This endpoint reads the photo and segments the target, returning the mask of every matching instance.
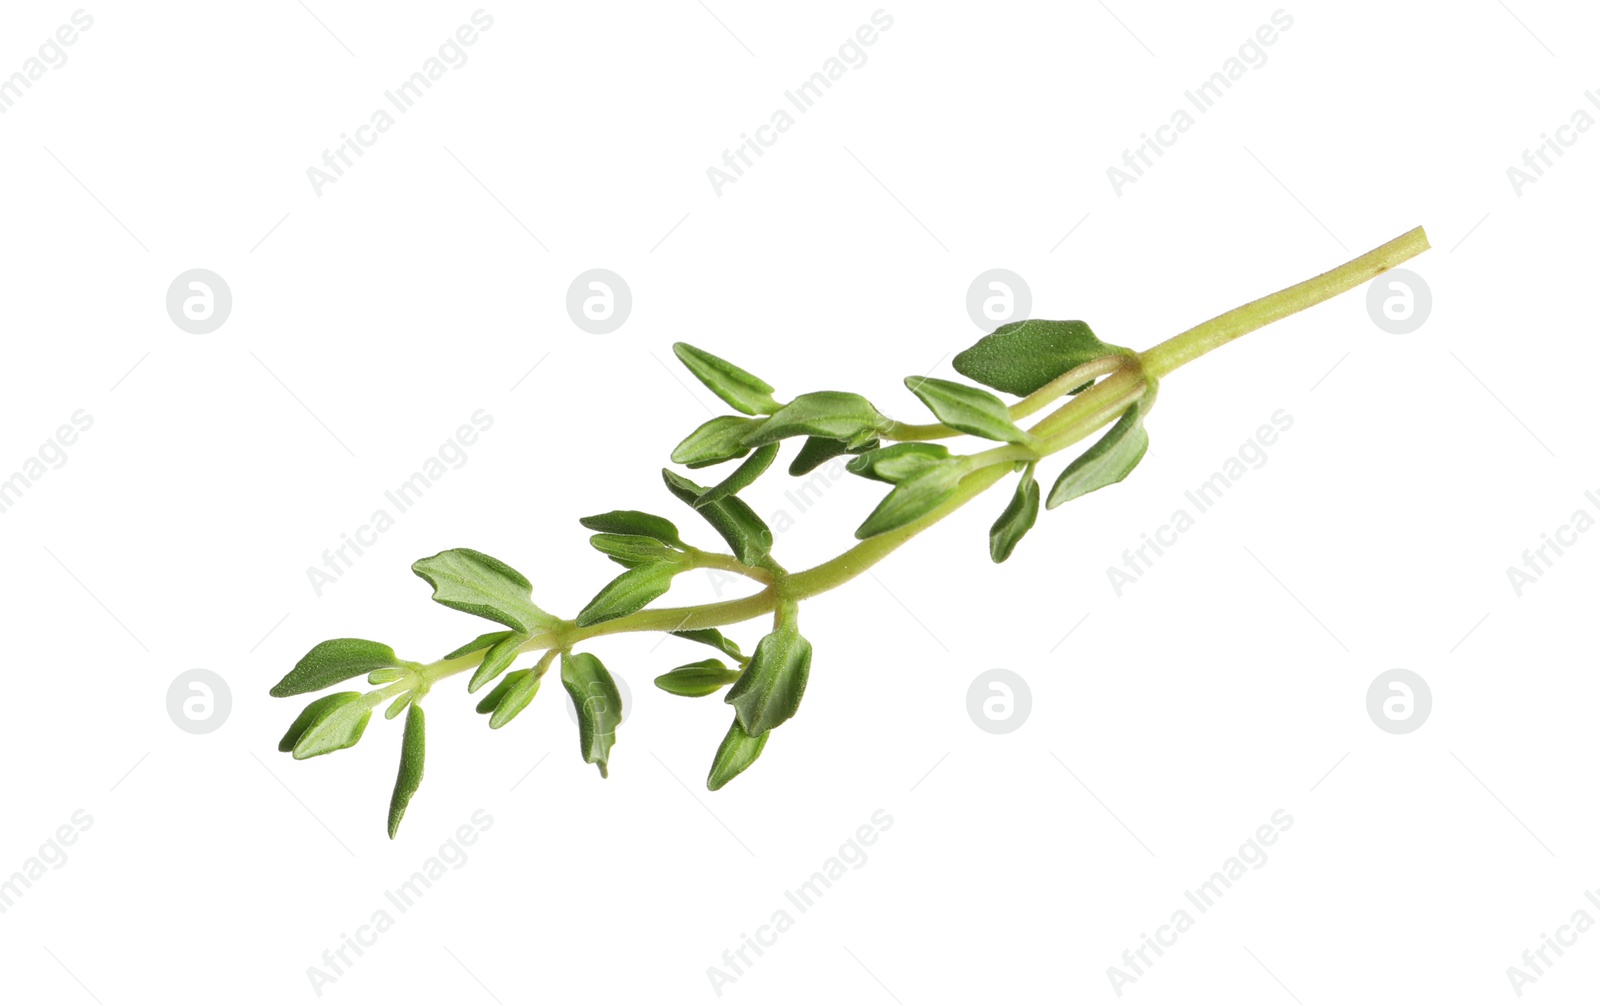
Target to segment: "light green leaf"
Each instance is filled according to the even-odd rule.
[[[712,503],[736,494],[756,480],[770,465],[780,449],[779,444],[773,443],[759,448],[736,468],[727,478],[698,497],[694,503],[695,509],[700,509]]]
[[[656,539],[640,535],[597,534],[590,537],[591,545],[611,559],[628,568],[652,562],[662,561],[678,553]]]
[[[444,656],[444,660],[453,659],[487,649],[514,633],[510,631],[501,631],[482,634],[472,641]]]
[[[1013,443],[1024,443],[1029,436],[1013,422],[1005,403],[987,391],[950,381],[928,377],[907,377],[904,383],[934,414],[943,424],[959,431],[994,440]]]
[[[297,743],[311,726],[325,717],[341,706],[354,701],[359,701],[365,696],[360,692],[351,691],[331,694],[315,700],[307,705],[296,718],[279,742],[278,749],[281,753],[292,751]]]
[[[761,424],[762,420],[735,416],[720,416],[709,420],[698,427],[674,448],[671,455],[672,462],[694,469],[717,464],[743,456],[752,448],[744,442],[745,437]]]
[[[670,520],[637,510],[618,510],[579,519],[580,524],[587,529],[605,534],[642,536],[651,538],[678,549],[684,547],[676,527]]]
[[[950,457],[949,449],[940,444],[917,442],[906,442],[865,452],[848,463],[847,468],[852,474],[893,484],[902,482]]]
[[[728,497],[696,510],[724,539],[740,562],[754,566],[769,566],[771,562],[772,532],[746,503],[736,497]],[[663,469],[663,477],[669,490],[682,501],[692,507],[706,490],[692,481],[668,469]]]
[[[367,676],[367,682],[372,685],[380,685],[394,682],[407,675],[404,670],[397,668],[381,668],[371,671]]]
[[[737,644],[723,635],[717,628],[672,631],[672,635],[707,645],[717,649],[742,664],[746,659]]]
[[[545,654],[536,666],[525,671],[515,671],[507,675],[507,680],[517,675],[517,680],[509,687],[491,713],[489,724],[491,729],[499,729],[516,717],[532,700],[539,688],[543,676],[557,652],[552,650]]]
[[[409,706],[416,697],[416,691],[406,691],[393,700],[384,713],[386,719],[392,720]]]
[[[1004,562],[1011,554],[1016,545],[1036,521],[1040,503],[1040,489],[1034,478],[1034,468],[1030,463],[1024,470],[1013,497],[990,531],[990,550],[992,560],[996,563]]]
[[[716,754],[706,782],[708,790],[716,791],[752,765],[760,755],[770,735],[770,730],[753,738],[746,732],[736,716]]]
[[[682,666],[657,677],[654,682],[660,689],[679,696],[699,697],[709,695],[738,680],[741,671],[728,668],[721,660],[709,659]]]
[[[954,493],[967,470],[962,458],[953,458],[928,467],[895,486],[854,533],[858,539],[865,539],[900,528],[925,516],[949,499]]]
[[[1149,445],[1148,435],[1142,424],[1141,406],[1136,404],[1128,409],[1111,429],[1092,446],[1068,465],[1055,482],[1048,497],[1045,508],[1052,509],[1072,499],[1120,481],[1130,473],[1143,457]]]
[[[389,668],[404,668],[407,664],[397,658],[391,648],[383,644],[361,639],[346,638],[325,641],[312,648],[269,692],[273,697],[283,697],[312,692],[375,670]]]
[[[811,643],[798,633],[792,604],[785,613],[780,611],[779,625],[758,643],[748,666],[726,696],[724,700],[735,708],[740,722],[750,736],[757,737],[792,717],[798,708],[807,683],[812,653]]]
[[[673,577],[680,569],[676,563],[654,562],[626,570],[605,586],[576,617],[575,622],[578,627],[585,627],[625,616],[639,610],[669,590]]]
[[[771,397],[772,387],[757,377],[727,361],[685,343],[674,343],[673,351],[681,362],[703,383],[727,404],[748,415],[769,414],[779,409],[779,404]]]
[[[328,705],[303,731],[295,741],[292,749],[294,758],[298,760],[329,753],[352,746],[358,743],[371,717],[372,707],[362,694],[350,692],[344,701]]]
[[[507,695],[523,680],[533,672],[531,668],[513,671],[505,675],[477,705],[475,710],[480,714],[489,714],[495,711]]]
[[[1063,374],[1087,362],[1129,350],[1101,342],[1084,322],[1078,321],[1051,321],[1032,319],[1004,325],[954,357],[953,366],[957,372],[990,388],[1021,396],[1031,394]]]
[[[520,649],[532,636],[519,633],[507,633],[505,637],[493,645],[486,653],[482,661],[470,680],[468,687],[469,693],[474,693],[509,667],[519,653]]]
[[[603,778],[607,776],[609,752],[615,741],[615,731],[621,720],[622,710],[620,694],[611,675],[597,658],[587,653],[562,653],[561,679],[578,712],[581,751],[585,761],[597,765]]]
[[[806,474],[832,459],[845,454],[858,453],[876,448],[880,441],[874,438],[864,444],[853,446],[847,441],[814,436],[807,438],[788,468],[789,475],[798,477]]]
[[[414,562],[411,569],[433,587],[433,599],[442,605],[494,621],[520,632],[531,633],[554,627],[557,621],[531,601],[531,584],[523,575],[497,559],[471,549],[456,548]]]
[[[862,396],[844,392],[823,391],[803,394],[784,406],[745,437],[744,446],[754,447],[801,435],[830,438],[844,441],[853,446],[859,446],[889,427],[890,421]]]
[[[405,726],[399,769],[388,812],[388,833],[391,839],[395,838],[401,821],[412,798],[420,785],[423,775],[425,748],[425,724],[423,711],[420,706],[413,704],[410,708]]]

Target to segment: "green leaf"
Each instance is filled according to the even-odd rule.
[[[416,696],[416,691],[406,691],[399,696],[389,705],[384,714],[386,719],[392,720],[409,705],[413,702]]]
[[[412,798],[420,785],[423,775],[425,748],[425,724],[423,711],[420,706],[413,704],[408,713],[404,731],[399,769],[388,812],[388,833],[391,839],[395,838],[401,821]]]
[[[352,691],[332,694],[317,699],[306,706],[296,718],[280,741],[277,749],[281,752],[288,752],[294,749],[297,743],[311,726],[339,707],[350,702],[361,700],[364,696],[359,692]]]
[[[916,442],[908,442],[868,451],[848,463],[847,468],[851,473],[892,484],[897,484],[950,457],[949,449],[939,444]]]
[[[875,438],[858,446],[853,446],[847,441],[814,436],[810,436],[804,443],[787,470],[791,476],[801,476],[806,474],[835,457],[852,453],[858,454],[877,447],[880,441]]]
[[[780,624],[759,642],[746,669],[725,697],[727,703],[734,706],[739,721],[750,736],[757,737],[792,717],[798,708],[806,686],[812,654],[811,643],[798,633],[792,610],[787,616],[780,615]]]
[[[694,507],[699,509],[735,494],[754,482],[770,465],[780,449],[779,444],[772,443],[758,449],[719,484],[709,489],[695,500]]]
[[[963,458],[953,458],[928,467],[904,481],[897,484],[872,512],[855,532],[857,539],[865,539],[900,528],[925,516],[950,498],[955,492],[967,469]]]
[[[698,427],[674,448],[671,455],[671,461],[693,469],[717,464],[743,456],[752,448],[744,442],[746,436],[761,424],[762,420],[733,416],[719,416],[707,421]]]
[[[639,610],[669,590],[673,577],[681,568],[674,562],[654,562],[626,570],[605,586],[576,617],[575,622],[578,627],[586,627],[625,616]]]
[[[755,428],[744,440],[744,446],[754,447],[801,435],[830,438],[845,441],[852,446],[861,445],[889,427],[890,421],[862,396],[845,392],[822,391],[803,394],[784,406]]]
[[[590,537],[591,545],[611,559],[628,568],[664,560],[679,553],[656,539],[639,535],[597,534]]]
[[[769,731],[753,738],[746,732],[736,716],[716,754],[706,782],[708,790],[716,791],[752,765],[760,755],[771,733]]]
[[[516,681],[510,685],[492,711],[489,722],[490,729],[499,729],[516,717],[532,700],[538,691],[543,675],[553,655],[553,651],[545,656],[536,667],[507,674],[507,682],[516,676]]]
[[[480,714],[490,714],[498,707],[506,696],[528,675],[533,672],[531,668],[513,671],[505,675],[477,705],[475,710]]]
[[[757,377],[727,361],[680,341],[672,346],[675,355],[695,376],[727,404],[748,415],[769,414],[779,409],[779,404],[771,397],[772,387]]]
[[[384,644],[361,639],[346,638],[325,641],[312,648],[269,692],[273,697],[283,697],[312,692],[378,669],[404,667],[406,663],[397,659],[392,649]]]
[[[381,668],[371,671],[367,676],[367,682],[372,685],[380,685],[394,682],[407,675],[404,670],[397,668]]]
[[[364,696],[356,692],[347,692],[339,696],[345,699],[341,702],[328,704],[304,729],[296,739],[292,747],[293,757],[298,760],[329,753],[352,746],[358,743],[371,717],[372,708]]]
[[[680,548],[684,547],[676,527],[671,521],[655,515],[633,510],[618,510],[579,519],[580,524],[587,529],[605,534],[649,537],[673,547]]]
[[[1072,499],[1120,481],[1130,473],[1143,457],[1149,445],[1148,435],[1142,424],[1141,405],[1135,404],[1128,409],[1111,429],[1092,446],[1068,465],[1055,482],[1047,499],[1046,508],[1052,509]]]
[[[729,497],[697,509],[698,513],[722,536],[741,563],[754,566],[763,566],[769,564],[773,533],[746,503],[736,497]],[[692,481],[668,469],[663,469],[663,477],[669,490],[682,501],[692,507],[706,490]]]
[[[514,634],[510,631],[488,633],[481,635],[472,641],[444,656],[443,660],[448,660],[471,654],[491,647],[497,643]]]
[[[467,548],[456,548],[414,562],[411,569],[433,587],[433,599],[442,605],[494,621],[520,632],[531,633],[556,626],[556,620],[532,603],[531,584],[523,575],[491,556]]]
[[[682,666],[657,677],[654,682],[660,689],[679,696],[698,697],[709,695],[738,680],[741,672],[737,669],[730,669],[719,659],[708,659],[703,661]]]
[[[742,664],[746,660],[737,644],[723,635],[717,628],[672,631],[672,635],[707,645],[717,649]]]
[[[600,661],[590,653],[573,654],[564,652],[562,656],[561,679],[578,712],[581,751],[585,761],[597,765],[603,778],[607,776],[609,752],[615,741],[615,731],[621,720],[621,698],[613,678]]]
[[[992,560],[996,563],[1004,562],[1011,554],[1016,545],[1037,520],[1040,502],[1040,489],[1034,478],[1033,466],[1029,464],[1024,471],[1011,500],[990,531],[990,550]]]
[[[497,677],[510,666],[519,653],[521,646],[531,639],[530,635],[518,633],[507,633],[505,637],[493,645],[486,653],[480,665],[471,678],[468,687],[469,693],[474,693],[490,681]]]
[[[946,426],[969,434],[1003,442],[1023,443],[1029,436],[1011,420],[1007,405],[997,397],[979,388],[931,377],[907,377],[904,383],[934,414]]]
[[[1101,342],[1082,321],[1050,321],[1031,319],[1004,325],[954,357],[953,366],[958,373],[991,388],[1020,396],[1031,394],[1063,374],[1087,362],[1129,350]]]

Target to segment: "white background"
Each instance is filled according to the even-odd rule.
[[[1280,808],[1295,822],[1254,870],[1122,996],[1153,1002],[1511,1001],[1507,971],[1598,887],[1592,534],[1518,599],[1505,573],[1600,488],[1592,441],[1595,130],[1518,196],[1505,171],[1588,101],[1597,24],[1593,10],[1545,1],[1288,6],[1294,25],[1144,177],[1117,196],[1105,173],[1271,18],[1273,5],[1088,3],[889,6],[894,26],[741,180],[715,195],[705,172],[872,16],[872,5],[697,2],[490,6],[494,27],[339,181],[317,196],[305,172],[472,16],[471,4],[127,3],[89,10],[94,26],[2,116],[0,473],[15,471],[79,408],[94,425],[0,520],[5,659],[0,875],[20,868],[78,808],[94,823],[0,919],[0,985],[9,1001],[316,1001],[307,973],[480,808],[494,819],[467,857],[322,993],[328,1001],[717,1001],[707,973],[880,808],[894,820],[875,846],[721,996],[751,1002],[1111,1001],[1110,968]],[[730,711],[655,690],[651,677],[707,653],[680,640],[611,638],[595,649],[635,695],[605,782],[584,762],[555,686],[504,731],[489,732],[456,677],[431,696],[428,775],[395,842],[383,830],[400,729],[378,718],[357,749],[297,764],[274,747],[303,700],[269,699],[266,689],[320,639],[362,635],[428,660],[491,626],[432,604],[409,562],[451,546],[478,547],[525,571],[542,606],[570,617],[616,569],[589,549],[576,517],[621,506],[662,512],[704,545],[717,540],[661,488],[666,453],[718,403],[677,369],[669,345],[687,339],[768,378],[783,397],[818,388],[856,389],[907,422],[924,418],[900,378],[934,370],[980,334],[963,305],[972,278],[1000,266],[1029,280],[1036,317],[1085,319],[1108,341],[1144,348],[1218,312],[1329,268],[1421,223],[1435,247],[1410,265],[1433,289],[1433,314],[1415,334],[1387,335],[1369,319],[1362,290],[1251,335],[1166,379],[1143,465],[1125,483],[1047,514],[1003,567],[985,550],[1000,488],[801,615],[817,652],[805,704],[750,772],[716,794],[701,783]],[[1105,574],[1280,408],[1295,424],[1248,475],[1120,599]],[[320,598],[306,574],[479,408],[494,426]],[[779,537],[779,559],[802,568],[841,550],[882,487],[849,479]],[[214,269],[232,286],[233,314],[213,335],[180,332],[163,309],[167,285],[189,268]],[[567,284],[594,266],[627,278],[634,313],[610,336],[580,332],[564,310]],[[1432,684],[1432,718],[1406,737],[1380,732],[1364,709],[1369,682],[1401,666]],[[991,736],[967,718],[967,686],[995,666],[1028,680],[1034,710],[1018,732]],[[221,730],[191,736],[167,717],[168,684],[196,666],[223,674],[234,706]],[[0,11],[0,75],[20,69],[74,8],[29,1]],[[1524,996],[1576,1002],[1600,980],[1600,935],[1583,935]],[[781,466],[748,493],[760,513],[795,512]]]

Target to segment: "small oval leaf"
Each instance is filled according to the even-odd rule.
[[[779,444],[773,443],[759,448],[736,468],[730,475],[717,485],[706,490],[693,504],[696,509],[701,509],[710,504],[736,494],[752,483],[766,471],[779,451]]]
[[[1036,521],[1040,503],[1040,489],[1034,478],[1033,465],[1027,465],[1011,500],[990,530],[990,550],[992,560],[996,563],[1004,562],[1010,556],[1016,545]]]
[[[713,465],[744,456],[752,448],[744,442],[745,437],[760,424],[762,420],[733,416],[718,416],[700,425],[675,447],[671,454],[671,461],[693,469]]]
[[[605,586],[576,617],[575,622],[578,627],[585,627],[625,616],[641,609],[670,589],[672,578],[680,569],[675,563],[655,562],[628,569]]]
[[[617,510],[580,519],[580,524],[587,529],[605,534],[649,537],[673,547],[683,547],[677,528],[671,521],[655,515],[635,510]]]
[[[370,640],[347,638],[324,641],[313,648],[269,691],[273,697],[285,697],[321,690],[334,684],[380,669],[403,667],[403,661],[398,660],[390,647]]]
[[[433,599],[442,605],[491,620],[517,631],[529,633],[554,627],[558,621],[534,605],[531,598],[531,584],[523,575],[497,559],[472,549],[456,548],[414,562],[411,569],[434,588]]]
[[[752,765],[760,755],[770,735],[770,730],[753,738],[746,732],[736,716],[716,753],[706,783],[709,790],[716,791]]]
[[[721,660],[709,659],[682,666],[657,677],[654,682],[658,688],[676,695],[691,697],[707,696],[739,680],[740,670],[728,668]]]
[[[744,444],[748,447],[760,446],[786,438],[803,435],[841,440],[852,446],[857,446],[874,437],[889,426],[889,421],[863,396],[845,392],[824,391],[803,394],[781,408],[745,437]]]
[[[893,484],[897,484],[950,457],[949,449],[940,444],[917,442],[907,442],[880,448],[863,453],[848,463],[847,470],[856,475]]]
[[[745,730],[751,737],[758,737],[793,716],[797,710],[807,684],[812,653],[811,643],[798,633],[791,609],[778,626],[758,643],[748,666],[726,696],[725,701],[734,707]]]
[[[469,693],[474,693],[509,667],[531,635],[507,632],[507,636],[496,643],[487,651],[480,665],[471,678],[468,687]]]
[[[955,492],[966,472],[966,467],[958,457],[928,467],[895,486],[855,532],[856,537],[863,540],[900,528],[925,516],[949,499]]]
[[[303,732],[296,740],[292,749],[293,757],[298,760],[329,753],[352,746],[359,742],[372,714],[372,707],[363,695],[351,692],[355,697],[327,707]]]
[[[421,706],[414,704],[409,709],[404,731],[399,769],[388,812],[388,833],[391,840],[396,837],[400,823],[412,798],[419,787],[423,776],[425,749],[425,721]]]
[[[673,344],[674,354],[696,377],[726,403],[747,415],[770,414],[779,409],[779,404],[771,397],[772,387],[757,377],[727,361],[683,342]]]
[[[1031,394],[1063,374],[1085,363],[1110,355],[1129,351],[1100,341],[1084,322],[1030,319],[1003,325],[954,357],[953,366],[958,373],[985,386],[1019,396]]]
[[[1141,405],[1135,404],[1128,409],[1112,428],[1092,446],[1069,464],[1054,483],[1045,506],[1052,509],[1072,499],[1121,481],[1134,469],[1143,457],[1149,445],[1148,435],[1142,424]]]
[[[934,414],[943,424],[961,432],[1003,442],[1023,443],[1029,436],[1014,423],[1004,402],[987,391],[950,381],[928,377],[907,377],[904,383]]]
[[[741,563],[753,566],[771,566],[772,532],[746,503],[736,497],[728,497],[709,504],[696,510],[724,539]],[[668,469],[663,469],[663,478],[669,490],[679,499],[692,507],[706,490],[692,481]]]
[[[587,763],[596,764],[602,776],[607,777],[609,752],[615,741],[615,731],[621,720],[621,698],[613,678],[598,658],[588,653],[562,653],[561,679],[578,712],[581,753]]]

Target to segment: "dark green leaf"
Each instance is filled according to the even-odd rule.
[[[516,677],[515,682],[508,688],[492,711],[489,723],[491,729],[499,729],[517,716],[531,701],[539,688],[544,670],[550,661],[548,656],[536,667],[521,671],[514,671],[506,676],[507,682]]]
[[[866,398],[853,393],[824,391],[803,394],[784,406],[754,429],[744,440],[744,446],[754,447],[799,435],[816,436],[846,441],[853,446],[860,445],[888,427],[889,421]]]
[[[862,454],[848,463],[847,468],[851,473],[892,484],[897,484],[950,457],[948,448],[935,443],[908,442],[875,449]]]
[[[1033,467],[1029,464],[1019,481],[1015,494],[990,531],[990,550],[992,560],[996,563],[1004,562],[1011,554],[1016,545],[1036,521],[1040,503],[1040,489],[1034,478]]]
[[[835,457],[850,453],[859,453],[876,448],[880,441],[874,438],[863,444],[855,445],[843,440],[812,436],[807,438],[788,469],[789,475],[798,477],[806,474]]]
[[[1052,509],[1072,499],[1120,481],[1130,473],[1143,457],[1149,445],[1148,434],[1142,425],[1141,405],[1135,404],[1128,409],[1111,429],[1092,446],[1069,464],[1054,483],[1045,506]]]
[[[594,548],[625,567],[631,568],[651,562],[662,561],[678,553],[656,539],[639,535],[597,534],[590,537],[590,543]]]
[[[476,711],[480,714],[490,714],[495,710],[506,696],[528,675],[532,673],[532,669],[524,669],[507,673],[484,698],[480,700],[476,707]]]
[[[1023,443],[1029,436],[1014,423],[1004,402],[987,391],[950,381],[928,377],[907,377],[904,383],[935,415],[946,426],[973,435],[1004,442]]]
[[[412,798],[420,785],[423,775],[425,748],[425,728],[424,715],[420,706],[413,704],[410,708],[405,726],[399,769],[388,812],[388,832],[391,839],[395,838],[401,821]]]
[[[952,496],[966,472],[966,467],[958,457],[928,467],[895,486],[854,533],[858,539],[865,539],[897,529],[924,517]]]
[[[371,717],[372,709],[364,695],[350,691],[344,701],[328,705],[304,729],[295,741],[292,749],[294,758],[298,760],[329,753],[355,745],[360,739]]]
[[[1127,350],[1101,342],[1084,322],[1078,321],[1050,321],[1032,319],[1004,325],[954,357],[953,366],[957,372],[988,387],[1019,396],[1031,394],[1063,374],[1087,362]]]
[[[288,752],[294,749],[297,743],[311,726],[342,705],[360,700],[365,696],[360,692],[351,691],[332,694],[319,698],[308,704],[296,718],[280,741],[277,749],[281,752]]]
[[[760,379],[727,361],[685,343],[674,343],[673,349],[680,361],[703,383],[729,405],[746,414],[770,414],[779,408],[779,404],[771,397],[772,387]]]
[[[738,680],[740,672],[737,668],[730,669],[721,660],[709,659],[676,668],[656,678],[654,683],[661,689],[675,695],[697,697],[709,695]]]
[[[494,621],[520,632],[530,633],[555,626],[556,620],[536,606],[531,600],[531,584],[522,574],[488,555],[467,548],[456,548],[414,562],[411,569],[433,587],[433,599],[445,606]]]
[[[483,634],[472,641],[444,656],[444,660],[454,659],[486,649],[514,634],[510,631],[503,631]]]
[[[725,540],[739,561],[747,565],[760,566],[768,564],[772,543],[772,532],[746,503],[736,497],[728,497],[696,510]],[[668,469],[663,469],[663,476],[669,491],[691,507],[704,492],[704,488]]]
[[[760,424],[762,420],[735,416],[719,416],[707,421],[693,431],[672,451],[671,461],[693,469],[717,464],[743,456],[752,448],[744,442],[745,437]]]
[[[761,753],[770,735],[770,731],[755,737],[749,735],[736,717],[716,753],[706,783],[709,790],[718,790],[753,764]]]
[[[608,583],[585,607],[576,617],[575,622],[579,627],[586,627],[633,613],[668,591],[674,575],[680,570],[678,564],[667,562],[655,562],[629,569]]]
[[[587,529],[605,534],[642,536],[651,538],[673,547],[684,547],[677,529],[671,521],[655,515],[633,510],[618,510],[579,519],[580,524]]]
[[[507,632],[507,636],[496,643],[487,651],[480,665],[471,678],[468,687],[469,693],[474,693],[509,667],[519,653],[521,646],[529,640],[530,635]]]
[[[773,443],[759,448],[736,468],[727,478],[698,497],[694,504],[696,509],[700,509],[712,503],[736,494],[756,480],[770,465],[780,449],[779,444]]]
[[[726,638],[718,629],[712,628],[702,629],[679,630],[669,633],[675,636],[698,642],[718,649],[738,662],[743,663],[745,659],[738,645],[731,640]]]
[[[597,765],[603,778],[607,776],[609,752],[615,741],[615,731],[621,720],[622,710],[620,694],[611,675],[597,658],[587,653],[562,653],[561,679],[578,712],[581,751],[585,761]]]
[[[750,736],[757,737],[792,717],[798,708],[806,686],[812,654],[811,643],[798,633],[792,613],[759,642],[746,669],[725,697],[726,702],[735,707],[740,722]]]
[[[312,692],[378,669],[404,667],[404,662],[397,659],[392,649],[380,643],[359,639],[333,639],[321,643],[311,649],[269,692],[273,697],[283,697]]]

